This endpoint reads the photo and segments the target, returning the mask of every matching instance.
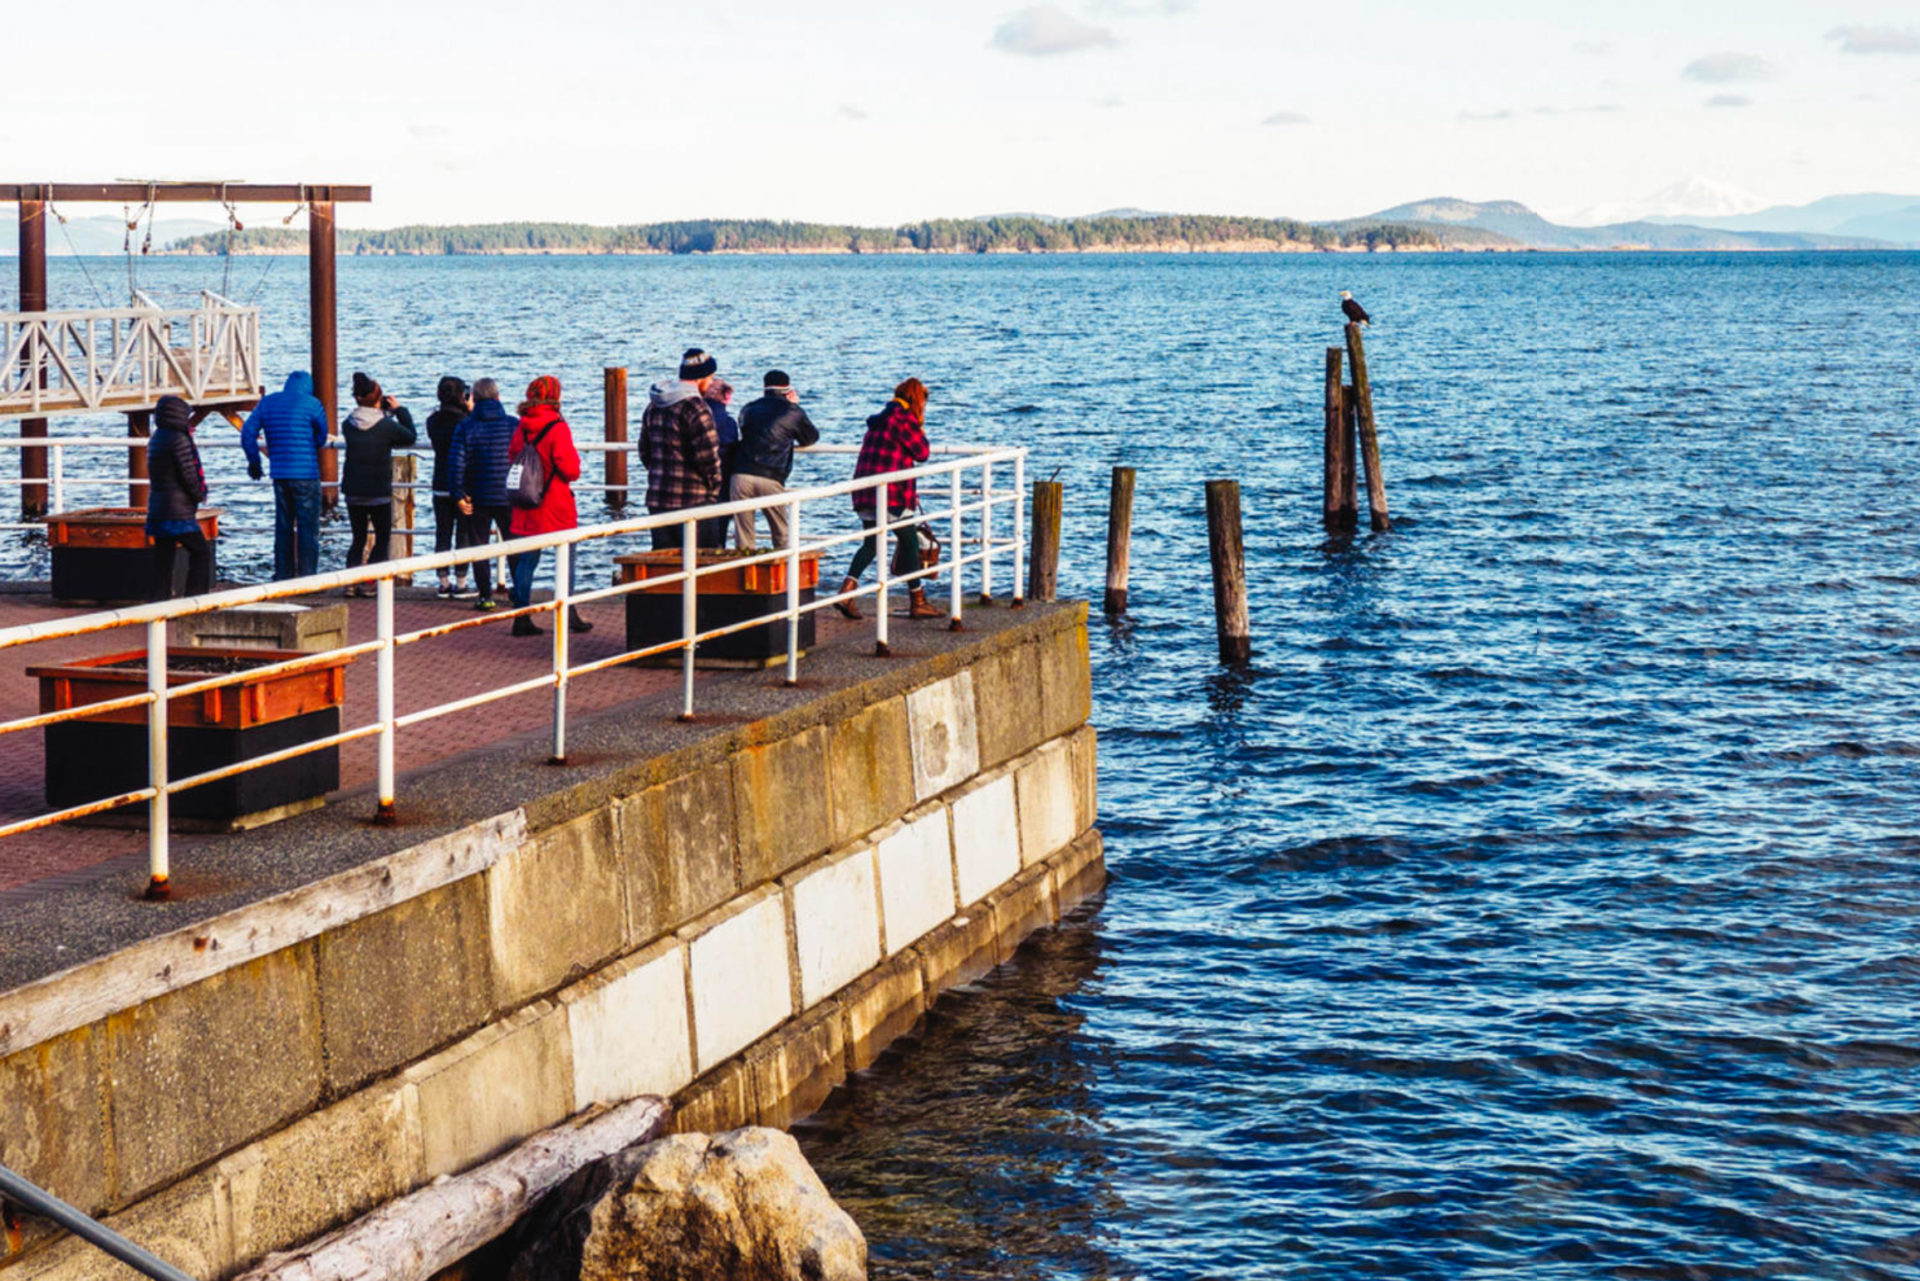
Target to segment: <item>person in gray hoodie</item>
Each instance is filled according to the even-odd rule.
[[[351,570],[363,564],[387,561],[392,525],[392,457],[394,450],[411,447],[418,437],[410,413],[363,372],[353,374],[354,409],[343,419],[342,430],[346,456],[341,488],[348,507],[351,531],[345,566]],[[347,595],[368,595],[369,588],[357,585],[347,588]],[[371,554],[365,550],[371,532]]]
[[[703,393],[717,373],[717,360],[696,347],[683,355],[678,378],[654,383],[642,424],[638,449],[648,473],[647,504],[650,513],[681,511],[712,504],[721,497],[722,474],[720,444],[714,420]],[[652,542],[655,550],[680,548],[682,535],[678,525],[653,529]],[[700,524],[696,540],[701,547],[724,546],[724,521],[716,531],[709,520]]]

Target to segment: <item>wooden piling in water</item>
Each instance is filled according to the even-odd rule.
[[[1127,609],[1130,566],[1130,547],[1133,497],[1136,477],[1135,468],[1115,466],[1112,470],[1108,524],[1106,585],[1103,611],[1109,615],[1123,614]]]
[[[604,368],[604,431],[606,444],[620,448],[608,450],[603,456],[607,504],[613,508],[624,508],[627,502],[628,462],[625,448],[628,438],[628,371],[626,367],[609,366]]]
[[[1346,326],[1346,343],[1352,368],[1361,455],[1365,466],[1371,527],[1374,532],[1384,532],[1390,529],[1387,501],[1363,341],[1359,324],[1351,323]]]
[[[127,463],[128,491],[128,507],[144,508],[148,505],[148,486],[145,482],[148,477],[148,439],[150,435],[152,410],[127,410],[127,434],[134,443],[129,446]]]
[[[1051,481],[1034,482],[1032,497],[1032,534],[1029,546],[1029,576],[1027,599],[1031,601],[1051,601],[1056,600],[1063,502],[1063,484]]]
[[[1230,664],[1247,662],[1251,654],[1250,624],[1246,592],[1245,563],[1239,488],[1237,480],[1213,480],[1206,482],[1206,500],[1217,634],[1221,662]]]
[[[1331,347],[1326,350],[1323,462],[1323,526],[1329,534],[1354,530],[1357,520],[1354,432],[1352,428],[1347,389],[1342,381],[1343,354],[1341,348]]]

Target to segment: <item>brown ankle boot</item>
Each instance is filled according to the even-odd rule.
[[[849,599],[836,602],[835,607],[842,615],[851,620],[859,620],[864,617],[858,606],[857,600]],[[842,583],[839,594],[844,595],[855,590],[858,585],[857,580],[850,578],[845,578]]]
[[[946,612],[928,602],[924,588],[914,587],[909,591],[909,607],[907,616],[912,619],[928,619],[944,617]]]

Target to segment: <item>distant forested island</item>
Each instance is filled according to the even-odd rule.
[[[1294,220],[1197,215],[1101,216],[1060,220],[1020,216],[925,221],[888,229],[772,220],[696,220],[616,226],[553,222],[517,222],[454,226],[415,225],[383,230],[338,230],[339,252],[367,255],[596,255],[736,253],[849,253],[1306,252],[1425,251],[1467,247],[1491,247],[1500,237],[1477,238],[1454,230],[1366,220],[1323,225]],[[304,230],[272,226],[233,234],[230,250],[237,254],[305,253],[308,239]],[[163,253],[216,254],[228,251],[228,236],[218,232],[176,240]]]

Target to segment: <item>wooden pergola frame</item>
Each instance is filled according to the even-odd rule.
[[[364,203],[372,200],[371,186],[324,184],[263,184],[236,182],[120,182],[104,183],[0,183],[0,200],[17,203],[19,214],[19,311],[47,311],[46,206],[50,203],[225,203],[304,203],[309,215],[309,273],[311,372],[330,423],[338,417],[335,234],[334,206],[338,203]],[[22,511],[30,519],[46,514],[47,486],[47,465],[45,449],[21,449]],[[322,475],[331,502],[337,462],[332,450],[321,450]],[[21,419],[22,437],[48,436],[48,421],[44,419]],[[144,436],[148,426],[148,412],[129,413],[129,433]]]

